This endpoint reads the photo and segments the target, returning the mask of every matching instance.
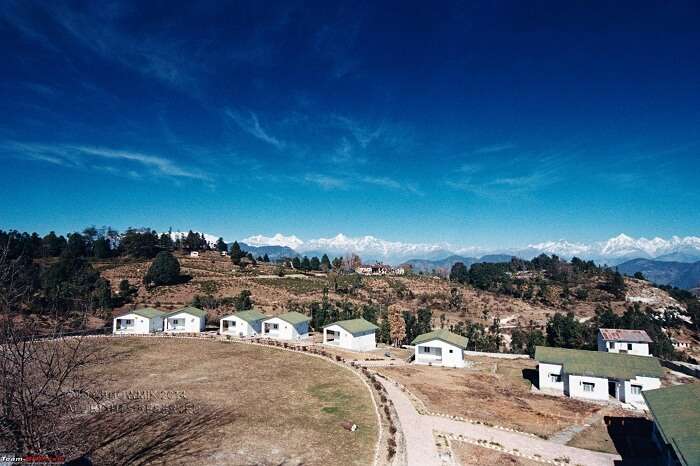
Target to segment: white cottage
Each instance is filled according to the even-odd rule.
[[[597,340],[598,351],[616,353],[630,354],[642,356],[651,356],[649,349],[649,345],[653,341],[644,330],[616,329],[609,329],[601,328],[598,333]]]
[[[191,256],[189,257],[199,257],[199,252],[197,251],[191,251],[189,255]]]
[[[467,346],[468,339],[444,329],[440,329],[417,336],[411,343],[416,346],[414,364],[427,364],[448,367],[454,367],[461,368],[465,367],[465,363],[463,353]]]
[[[255,310],[250,310],[246,311],[241,311],[225,317],[220,320],[220,335],[226,336],[227,335],[241,337],[251,337],[256,336],[261,333],[262,323],[266,316]]]
[[[262,336],[282,340],[296,340],[308,338],[309,334],[309,323],[311,319],[305,315],[297,312],[290,312],[273,317],[262,320]]]
[[[163,319],[164,313],[154,308],[143,308],[134,310],[129,313],[118,316],[113,319],[113,334],[147,334],[163,331]]]
[[[199,333],[205,329],[206,321],[206,312],[198,308],[192,307],[185,307],[164,315],[164,331],[170,333]]]
[[[661,384],[662,369],[658,360],[652,357],[615,353],[558,348],[543,347],[537,346],[534,358],[538,361],[539,383],[540,390],[563,394],[571,397],[602,401],[608,401],[610,396],[622,402],[644,408],[645,402],[641,392],[658,388]]]
[[[376,339],[375,335],[378,327],[364,318],[355,319],[340,321],[324,327],[323,332],[323,343],[329,345],[355,351],[370,351],[376,349]]]

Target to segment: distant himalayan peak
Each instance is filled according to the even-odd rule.
[[[276,234],[269,236],[260,234],[247,237],[240,241],[251,247],[279,246],[289,248],[298,253],[343,255],[349,253],[354,253],[369,261],[374,260],[390,263],[398,263],[412,259],[443,259],[451,255],[477,258],[489,254],[511,255],[526,258],[530,258],[542,253],[555,254],[564,258],[578,257],[584,259],[592,259],[602,263],[615,264],[628,259],[639,258],[666,260],[677,260],[682,257],[685,262],[700,260],[700,236],[673,236],[668,239],[657,237],[649,239],[643,237],[635,238],[624,234],[620,234],[607,240],[589,243],[573,242],[564,239],[534,243],[521,248],[489,248],[457,246],[447,243],[417,243],[386,240],[370,235],[352,237],[341,233],[331,237],[304,240],[295,235]],[[200,232],[212,246],[220,236]],[[179,236],[186,236],[187,232],[171,232],[173,239]]]

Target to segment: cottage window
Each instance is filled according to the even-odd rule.
[[[430,351],[430,347],[424,346],[422,348],[421,346],[421,351],[425,353],[429,353]]]
[[[453,349],[449,349],[449,353],[453,353]]]
[[[595,384],[593,383],[587,382],[583,382],[583,391],[586,392],[593,392],[594,390]]]
[[[549,375],[549,381],[553,383],[560,383],[561,381],[561,376],[560,374],[556,374],[552,373],[550,374]]]
[[[631,351],[633,349],[633,345],[630,343],[627,344],[627,349]]]
[[[642,390],[642,386],[638,385],[631,385],[631,391],[630,389],[631,394],[636,395],[637,395],[641,394]]]

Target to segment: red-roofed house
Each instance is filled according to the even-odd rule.
[[[642,356],[651,356],[649,349],[649,345],[653,341],[644,330],[616,329],[608,329],[600,328],[597,339],[598,351],[616,353],[623,353]]]

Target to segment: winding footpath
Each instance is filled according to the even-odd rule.
[[[524,434],[506,431],[491,427],[434,416],[418,414],[408,396],[392,382],[384,379],[378,378],[387,391],[389,398],[393,401],[405,439],[407,466],[443,466],[433,436],[434,432],[459,436],[474,442],[479,441],[495,442],[510,451],[516,450],[522,455],[540,458],[545,462],[553,462],[557,459],[568,458],[568,463],[594,466],[613,465],[622,458],[618,455],[606,454],[567,446]]]

